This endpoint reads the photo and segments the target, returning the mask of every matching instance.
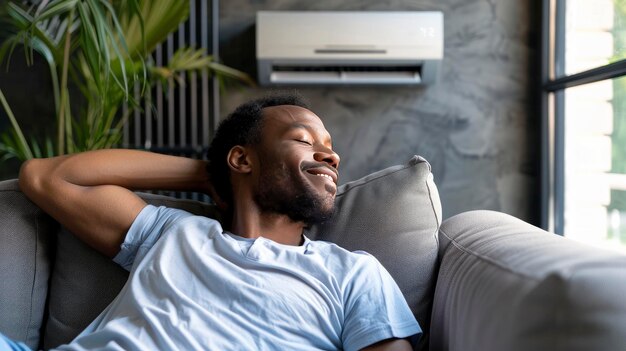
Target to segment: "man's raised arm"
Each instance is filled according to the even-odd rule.
[[[153,189],[210,192],[210,184],[205,161],[132,150],[99,150],[73,155],[42,159],[35,159],[25,162],[20,170],[19,183],[20,188],[31,200],[87,244],[110,257],[114,257],[119,251],[125,235],[133,221],[146,204],[143,200],[130,190]]]

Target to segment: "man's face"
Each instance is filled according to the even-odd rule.
[[[334,210],[334,201],[337,188],[339,157],[332,149],[331,139],[322,122],[313,112],[297,106],[284,105],[264,108],[261,142],[257,149],[259,164],[256,188],[254,199],[260,210],[266,213],[285,214],[292,220],[311,224],[324,221],[330,217]]]

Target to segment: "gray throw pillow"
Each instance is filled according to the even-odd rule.
[[[415,156],[405,165],[391,167],[339,186],[336,201],[337,210],[334,217],[325,224],[311,228],[307,234],[311,239],[331,241],[349,250],[363,250],[375,256],[389,272],[399,286],[424,333],[418,345],[418,350],[428,349],[428,336],[430,325],[430,316],[435,286],[438,244],[438,229],[441,222],[441,206],[437,189],[434,183],[430,165],[421,157]]]

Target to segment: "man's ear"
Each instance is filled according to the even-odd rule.
[[[237,145],[231,148],[227,156],[227,160],[229,167],[233,172],[240,173],[249,173],[252,171],[250,149],[240,145]]]

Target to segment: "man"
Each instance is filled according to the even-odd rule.
[[[346,251],[331,243],[311,241],[302,234],[306,226],[328,219],[332,215],[337,185],[339,157],[332,149],[331,138],[320,119],[296,96],[278,96],[250,102],[239,107],[220,125],[208,153],[208,162],[131,150],[106,150],[53,158],[28,161],[22,168],[19,181],[22,191],[33,201],[81,239],[130,271],[129,280],[118,296],[93,323],[70,344],[61,346],[59,350],[191,350],[196,349],[235,350],[411,350],[409,338],[415,339],[421,331],[396,285],[378,261],[366,253]],[[179,210],[148,205],[129,189],[162,189],[205,192],[211,195],[225,212],[225,231],[218,222]]]

